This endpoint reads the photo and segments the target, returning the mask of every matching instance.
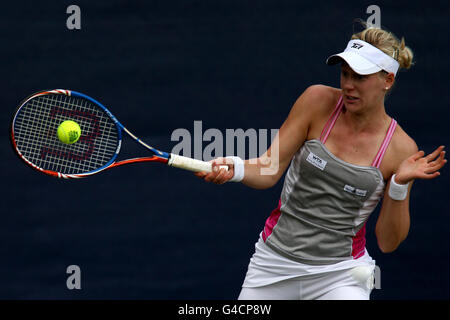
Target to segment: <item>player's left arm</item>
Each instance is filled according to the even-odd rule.
[[[391,176],[387,183],[380,213],[376,225],[375,231],[379,248],[385,253],[394,251],[407,236],[409,231],[410,221],[409,204],[411,188],[415,179],[433,179],[440,175],[439,170],[446,164],[444,146],[439,147],[431,153],[427,155],[422,151],[419,150],[415,142],[405,134],[398,137],[391,151],[393,164],[394,163],[392,175],[395,174],[394,181],[401,186],[409,183],[405,200],[394,200],[389,194],[389,190],[391,186]]]

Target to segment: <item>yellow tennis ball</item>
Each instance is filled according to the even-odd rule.
[[[79,124],[74,121],[70,120],[66,120],[59,125],[57,129],[57,135],[59,139],[62,143],[68,144],[72,144],[76,142],[77,142],[81,135],[81,130]]]

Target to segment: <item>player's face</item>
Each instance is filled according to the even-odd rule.
[[[344,101],[346,108],[355,111],[361,111],[380,102],[382,103],[386,92],[385,88],[386,86],[383,76],[377,73],[368,75],[361,75],[352,70],[347,63],[343,62],[341,68],[341,88],[343,93]]]

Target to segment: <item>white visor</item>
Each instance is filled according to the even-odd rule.
[[[372,45],[362,40],[350,40],[344,52],[330,56],[326,62],[329,65],[334,65],[342,61],[341,59],[345,60],[354,71],[359,74],[364,75],[375,73],[383,70],[387,72],[396,74],[399,68],[399,64],[396,60]]]

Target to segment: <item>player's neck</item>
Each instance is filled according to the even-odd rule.
[[[368,108],[362,112],[352,112],[345,109],[345,105],[344,107],[342,116],[343,116],[345,123],[355,134],[362,132],[377,132],[380,128],[384,128],[385,123],[389,120],[389,116],[385,113],[384,103],[375,107]]]

